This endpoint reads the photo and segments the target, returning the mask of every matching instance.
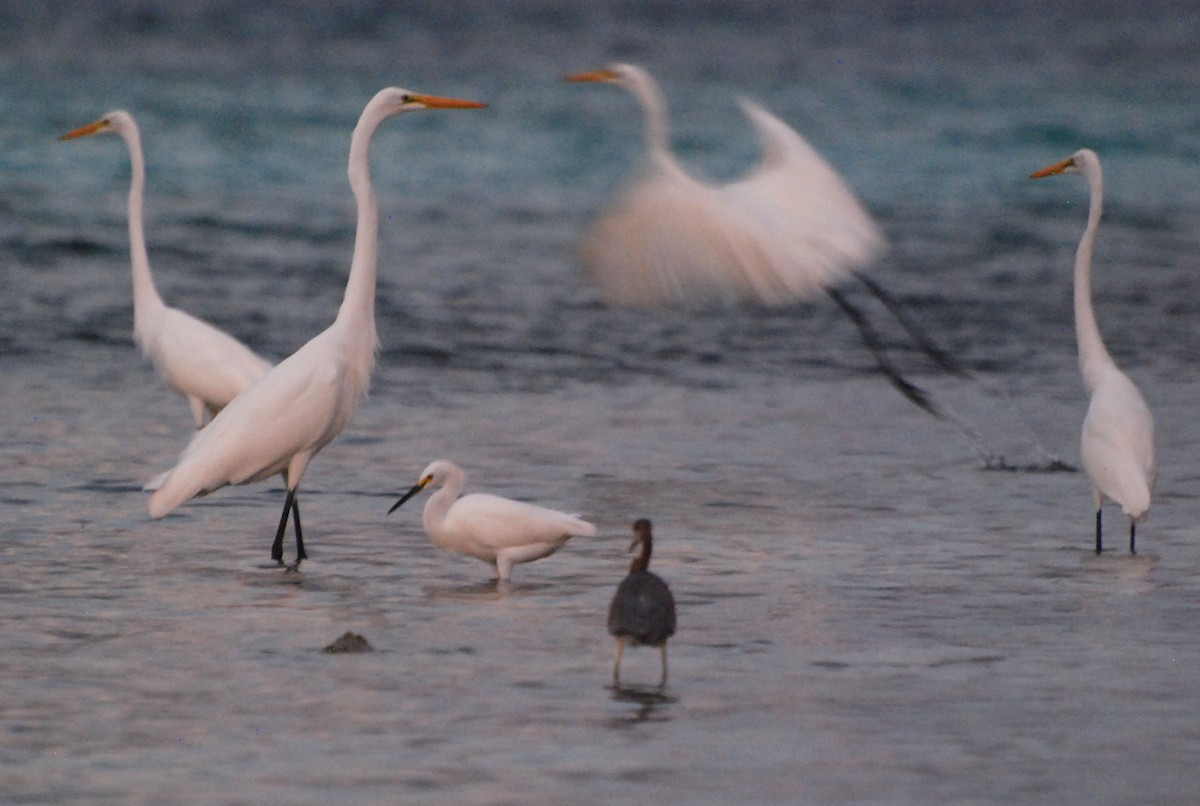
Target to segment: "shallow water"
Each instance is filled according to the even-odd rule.
[[[1136,19],[1092,5],[1018,4],[994,16],[971,4],[817,7],[503,4],[467,17],[437,5],[365,14],[346,7],[224,9],[174,2],[76,10],[55,23],[0,5],[10,112],[0,123],[0,262],[8,292],[0,301],[0,496],[6,515],[0,530],[0,762],[6,803],[71,803],[960,802],[1186,802],[1195,792],[1198,582],[1195,280],[1198,224],[1195,12],[1185,4]],[[874,274],[973,375],[941,375],[862,292],[852,295],[883,327],[894,357],[966,427],[932,419],[891,390],[834,305],[643,314],[604,307],[570,256],[575,238],[627,171],[641,131],[634,103],[618,90],[559,84],[558,75],[618,58],[643,62],[661,78],[688,162],[725,177],[753,157],[732,97],[751,93],[799,128],[846,174],[894,242]],[[124,214],[128,160],[115,138],[56,144],[53,137],[120,105],[139,116],[148,156],[147,234],[159,287],[168,300],[228,328],[273,359],[287,354],[333,319],[353,242],[353,210],[343,171],[349,131],[363,102],[389,83],[490,102],[488,112],[407,116],[379,131],[372,162],[383,215],[378,313],[382,348],[371,394],[346,432],[311,464],[301,491],[310,558],[298,575],[263,569],[283,495],[278,483],[225,490],[150,522],[141,483],[169,465],[190,432],[187,406],[166,390],[132,348]],[[1081,474],[983,471],[985,454],[1019,467],[1055,457],[1075,464],[1083,407],[1070,322],[1070,264],[1087,206],[1081,180],[1026,182],[1024,176],[1089,144],[1105,159],[1108,203],[1096,264],[1097,314],[1113,355],[1142,387],[1158,419],[1160,484],[1132,557],[1118,509],[1106,509],[1109,554],[1092,554],[1090,489]],[[435,550],[421,531],[418,506],[384,514],[431,458],[464,465],[469,486],[583,513],[601,528],[495,586],[484,564]],[[657,652],[627,653],[624,691],[613,691],[604,611],[626,567],[629,525],[642,515],[656,521],[655,570],[671,583],[680,607],[668,688],[657,692]],[[331,655],[322,649],[348,629],[368,637],[374,653]]]

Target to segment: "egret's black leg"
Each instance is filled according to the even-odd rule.
[[[271,550],[271,558],[282,565],[283,551],[283,539],[287,524],[289,515],[294,505],[294,500],[295,492],[292,490],[288,490],[284,506],[275,538]]]
[[[1096,519],[1095,550],[1096,554],[1100,554],[1102,551],[1102,512],[1099,508],[1096,513]]]
[[[300,561],[307,558],[303,543],[298,502],[298,496],[293,492],[292,512],[296,543],[297,552],[295,565],[298,566]]]
[[[878,367],[888,378],[899,392],[915,404],[937,418],[945,418],[945,414],[925,390],[905,378],[887,356],[886,349],[877,331],[862,312],[851,304],[840,292],[832,288],[826,288],[826,293],[843,311],[857,328],[864,345],[869,349],[876,361]]]
[[[1136,540],[1136,523],[1131,518],[1130,525],[1130,554],[1136,554],[1135,542]]]
[[[956,359],[936,345],[918,324],[903,309],[897,300],[879,284],[865,274],[858,272],[852,272],[856,279],[875,297],[879,300],[911,337],[916,345],[941,367],[952,374],[962,377],[968,374]]]

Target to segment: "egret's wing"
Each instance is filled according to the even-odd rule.
[[[257,481],[284,470],[294,455],[317,452],[341,430],[352,411],[354,400],[347,407],[345,385],[340,381],[337,361],[325,360],[321,354],[331,348],[318,336],[254,383],[227,405],[211,422],[193,436],[176,465],[165,477],[156,478],[157,488],[149,503],[151,517],[161,517],[191,498],[228,485]]]
[[[886,244],[883,234],[840,175],[796,131],[757,104],[742,99],[742,109],[757,131],[764,154],[757,168],[744,179],[724,187],[723,192],[730,205],[756,219],[768,235],[780,284],[799,299],[844,280],[850,271],[871,262],[884,251]]]
[[[655,160],[584,237],[581,253],[585,265],[609,302],[643,306],[670,305],[695,300],[745,298],[769,304],[780,304],[814,295],[880,254],[885,243],[881,233],[839,176],[797,133],[759,107],[746,101],[744,107],[762,140],[764,159],[747,178],[722,187],[696,182],[675,165]]]
[[[170,386],[183,394],[198,397],[214,410],[225,406],[244,389],[267,372],[272,366],[235,338],[211,325],[178,309],[169,308],[164,312],[162,324],[152,344],[142,345]]]
[[[477,493],[460,497],[447,512],[446,530],[467,535],[497,551],[538,542],[557,542],[565,535],[593,536],[597,530],[594,525],[575,516],[530,503],[513,500],[485,493]]]
[[[1107,497],[1119,503],[1127,514],[1138,518],[1148,510],[1156,476],[1153,417],[1136,387],[1125,375],[1114,369],[1112,375],[1093,392],[1083,427],[1081,446],[1081,459],[1094,484]]]
[[[734,211],[734,221],[727,220],[729,213],[718,192],[674,170],[651,166],[628,186],[610,209],[592,227],[583,239],[580,258],[607,300],[615,304],[641,306],[678,305],[692,299],[731,298],[739,295],[738,268],[761,261],[752,224]]]

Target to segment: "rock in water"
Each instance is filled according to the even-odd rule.
[[[374,651],[367,639],[361,635],[348,631],[332,643],[324,648],[325,653],[361,653]]]

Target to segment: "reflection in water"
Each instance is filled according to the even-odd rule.
[[[636,708],[625,716],[610,719],[608,725],[613,728],[626,728],[635,724],[653,722],[667,722],[671,719],[668,707],[679,701],[676,697],[666,694],[664,689],[658,687],[620,686],[609,686],[612,693],[612,698],[614,702],[635,704]]]
[[[451,586],[427,586],[423,588],[425,596],[431,600],[464,601],[494,600],[510,596],[527,596],[543,591],[552,586],[547,583],[514,583],[509,580],[490,579],[483,581]]]
[[[1081,563],[1085,581],[1100,584],[1097,593],[1108,592],[1117,592],[1129,594],[1148,593],[1154,586],[1150,576],[1158,562],[1157,555],[1142,553],[1132,555],[1122,552],[1110,550],[1098,555],[1091,551],[1087,551],[1082,558]]]

